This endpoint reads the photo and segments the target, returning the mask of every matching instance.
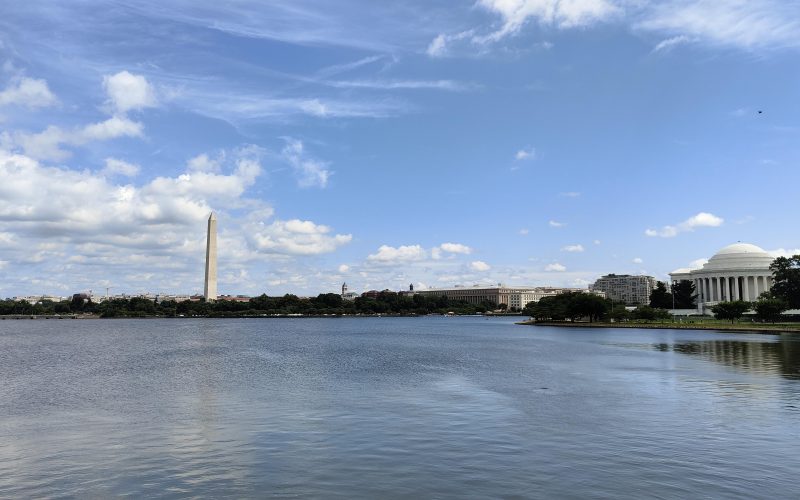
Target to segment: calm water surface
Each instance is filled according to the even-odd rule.
[[[508,319],[436,318],[381,319],[0,321],[0,497],[205,497],[446,498],[450,497],[601,498],[799,498],[800,469],[800,337],[731,334],[697,331],[551,329],[515,326]]]

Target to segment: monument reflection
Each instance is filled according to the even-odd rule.
[[[726,340],[711,340],[655,344],[655,349],[666,352],[672,351],[720,363],[739,369],[767,374],[778,374],[788,379],[800,380],[800,339],[792,338],[769,342]]]

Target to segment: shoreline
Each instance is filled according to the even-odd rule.
[[[776,325],[772,326],[763,324],[759,325],[721,324],[665,323],[619,323],[597,322],[592,323],[584,322],[547,322],[523,321],[515,324],[526,326],[542,326],[584,328],[599,328],[638,329],[703,330],[750,333],[771,334],[781,334],[785,333],[800,334],[800,323],[796,326]]]

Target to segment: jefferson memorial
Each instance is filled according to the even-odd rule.
[[[719,302],[736,300],[755,301],[761,293],[769,290],[772,285],[772,273],[769,268],[774,258],[762,249],[754,245],[745,243],[737,243],[725,247],[718,252],[700,269],[679,269],[669,274],[673,281],[693,281],[696,290],[698,311],[706,314],[707,309]]]

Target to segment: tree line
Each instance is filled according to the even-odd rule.
[[[375,298],[359,297],[352,301],[344,300],[340,295],[332,293],[321,294],[316,297],[304,298],[291,294],[270,297],[264,294],[246,301],[217,300],[212,302],[200,301],[157,301],[138,297],[113,299],[97,303],[76,296],[70,301],[55,302],[45,301],[35,304],[24,301],[0,300],[0,315],[45,315],[68,314],[91,314],[107,317],[244,317],[280,315],[354,315],[359,314],[414,315],[454,313],[459,314],[475,314],[497,309],[496,305],[489,302],[481,304],[471,304],[461,301],[450,300],[445,297],[432,297],[420,295],[407,296],[384,290]]]

